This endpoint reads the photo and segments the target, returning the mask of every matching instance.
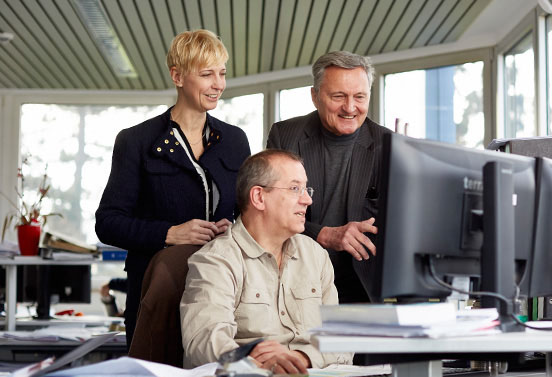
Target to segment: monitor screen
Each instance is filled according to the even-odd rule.
[[[379,210],[375,277],[373,294],[379,300],[386,298],[444,298],[450,294],[450,290],[440,287],[431,276],[428,270],[428,261],[430,257],[438,276],[449,283],[454,276],[469,276],[474,285],[471,289],[478,289],[481,276],[481,250],[483,243],[482,216],[483,204],[483,168],[486,163],[495,161],[511,163],[515,200],[515,267],[517,284],[522,281],[532,249],[532,233],[534,218],[535,158],[466,148],[455,145],[411,138],[392,133],[384,139],[382,188],[378,203]],[[520,289],[526,293],[529,279],[524,278]]]
[[[91,269],[89,265],[23,265],[17,267],[17,302],[23,302],[38,303],[37,312],[41,311],[43,318],[48,316],[50,304],[63,303],[91,303]],[[5,290],[5,270],[1,268],[0,275],[0,286]]]

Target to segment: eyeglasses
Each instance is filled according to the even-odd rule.
[[[312,198],[314,193],[314,189],[311,187],[306,187],[292,186],[285,188],[287,187],[283,187],[265,186],[261,185],[259,186],[265,188],[282,189],[291,191],[298,196],[302,196],[306,191],[310,198]]]

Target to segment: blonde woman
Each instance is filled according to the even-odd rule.
[[[143,275],[153,255],[167,245],[182,244],[203,245],[225,231],[235,217],[235,183],[238,170],[242,163],[251,153],[245,133],[237,127],[225,123],[209,115],[207,111],[214,109],[226,85],[225,77],[228,54],[220,39],[209,30],[182,32],[173,39],[167,57],[167,65],[178,95],[176,104],[164,113],[119,133],[115,142],[110,176],[96,214],[96,233],[102,242],[129,250],[125,266],[128,278],[128,289],[125,316],[127,347],[131,344],[140,298]]]

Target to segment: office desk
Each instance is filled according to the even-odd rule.
[[[82,344],[82,342],[66,340],[62,340],[53,342],[35,341],[25,341],[9,339],[0,339],[0,363],[13,365],[14,370],[24,365],[38,362],[52,356],[56,356],[58,358]],[[85,364],[102,361],[127,355],[127,351],[126,342],[113,340],[105,343],[84,356],[84,359],[78,359],[79,363]]]
[[[388,355],[392,361],[392,373],[394,377],[442,377],[442,359],[447,358],[476,358],[481,359],[487,356],[491,359],[496,359],[496,355],[505,357],[519,353],[535,351],[546,353],[546,371],[547,377],[552,377],[552,331],[543,331],[529,330],[525,332],[513,333],[501,333],[492,335],[436,339],[422,338],[397,338],[350,336],[314,336],[314,343],[321,352],[344,352],[367,353],[373,355]]]
[[[17,266],[22,265],[90,265],[96,263],[122,263],[125,261],[104,261],[98,258],[83,260],[48,260],[38,256],[27,256],[23,257],[18,257],[13,259],[9,258],[0,258],[0,265],[6,267],[6,306],[5,313],[6,311],[5,331],[14,331],[16,327],[16,319],[15,315],[16,311],[17,287]]]

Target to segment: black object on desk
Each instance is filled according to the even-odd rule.
[[[52,294],[58,297],[54,303],[91,303],[91,272],[90,265],[23,265],[17,267],[17,302],[37,302],[37,319],[49,319]],[[5,281],[5,270],[0,268],[0,287],[4,287]]]
[[[90,339],[85,342],[81,345],[56,360],[49,366],[43,369],[39,370],[28,377],[39,377],[56,370],[59,369],[68,364],[87,354],[91,351],[97,348],[111,339],[112,339],[118,334],[115,332],[101,335]]]

